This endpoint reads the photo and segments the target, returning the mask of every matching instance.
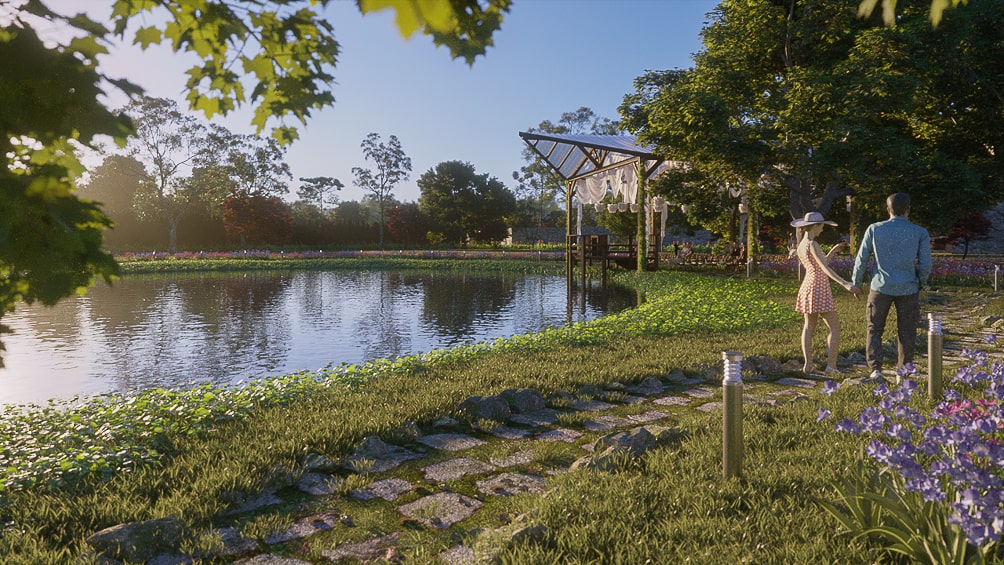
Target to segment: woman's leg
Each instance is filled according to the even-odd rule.
[[[832,311],[820,314],[828,328],[827,349],[827,366],[824,372],[837,372],[836,364],[839,347],[840,335],[840,324],[836,311]]]
[[[807,313],[804,316],[804,322],[801,339],[802,348],[804,359],[803,372],[808,373],[814,372],[815,368],[812,356],[812,337],[817,324],[818,314],[814,313],[811,314]]]

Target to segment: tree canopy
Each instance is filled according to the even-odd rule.
[[[640,77],[620,108],[625,126],[670,158],[689,163],[660,182],[670,200],[697,205],[695,209],[728,214],[744,196],[757,213],[786,208],[792,218],[810,211],[840,211],[845,195],[854,195],[857,209],[866,218],[880,218],[886,194],[901,189],[915,194],[912,216],[938,231],[1002,198],[1000,146],[1003,115],[999,112],[1004,85],[999,34],[1004,19],[1004,3],[990,2],[947,13],[937,28],[930,26],[928,7],[901,3],[896,27],[886,27],[878,16],[860,19],[855,7],[835,0],[724,0],[711,14],[703,33],[703,46],[692,69],[652,72]],[[699,206],[724,200],[720,206]]]
[[[515,196],[497,179],[486,174],[478,175],[470,162],[448,161],[439,164],[422,175],[417,183],[421,191],[419,208],[439,234],[438,239],[452,243],[465,244],[469,241],[496,243],[504,239],[507,233],[506,218],[516,210]]]

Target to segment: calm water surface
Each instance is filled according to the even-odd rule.
[[[67,299],[52,307],[20,305],[15,313],[3,318],[15,333],[4,335],[6,368],[0,369],[0,403],[25,403],[107,392],[125,392],[155,387],[178,387],[194,382],[231,383],[250,378],[395,357],[499,337],[536,332],[548,327],[594,318],[636,305],[636,293],[610,288],[601,293],[598,287],[568,303],[564,277],[518,274],[488,275],[381,272],[212,273],[125,277],[110,288],[99,284],[84,296]]]

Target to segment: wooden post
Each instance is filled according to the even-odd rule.
[[[567,284],[570,292],[573,285],[573,264],[574,258],[572,252],[572,216],[573,183],[566,181],[567,186],[566,189],[566,272]]]
[[[637,272],[640,273],[644,271],[646,265],[647,257],[646,249],[649,245],[644,234],[644,210],[645,192],[646,188],[645,183],[645,165],[642,159],[638,158],[637,168],[638,184],[638,188],[636,198],[636,202],[639,207],[637,217],[636,238]]]

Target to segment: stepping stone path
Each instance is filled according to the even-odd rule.
[[[552,474],[567,471],[567,467],[554,468],[544,454],[555,448],[580,451],[582,458],[570,466],[601,472],[617,453],[625,451],[633,455],[667,441],[682,441],[685,432],[675,428],[674,412],[693,410],[706,413],[708,419],[721,418],[721,368],[699,367],[689,374],[677,369],[661,378],[651,377],[634,384],[584,387],[574,393],[560,393],[547,399],[530,389],[507,390],[496,397],[470,397],[459,410],[477,418],[477,426],[444,416],[424,435],[413,423],[414,440],[406,445],[389,444],[375,436],[365,438],[354,453],[336,461],[315,453],[305,458],[300,473],[288,491],[249,493],[227,516],[240,516],[275,508],[313,508],[309,515],[289,520],[285,526],[258,538],[245,537],[236,525],[207,532],[223,547],[204,555],[184,556],[177,553],[175,539],[160,539],[150,530],[178,538],[180,523],[174,518],[120,525],[97,533],[87,540],[95,550],[86,555],[108,565],[127,559],[151,564],[234,563],[245,565],[295,565],[311,563],[319,554],[325,563],[354,562],[403,562],[398,544],[413,547],[417,532],[450,530],[454,540],[466,539],[438,555],[444,563],[459,565],[482,562],[471,543],[485,520],[471,521],[478,512],[488,512],[494,497],[542,495],[547,491],[546,479],[535,473]],[[779,408],[815,393],[826,377],[800,374],[801,360],[750,359],[750,375],[743,361],[744,403]],[[979,321],[978,294],[976,309],[930,300],[943,315],[945,364],[969,361],[962,356],[962,347],[986,349],[985,337],[999,332],[1004,340],[1004,320],[983,320],[984,327],[973,330],[974,319]],[[360,528],[345,508],[364,504],[392,516],[382,523],[400,525],[395,532]],[[844,382],[860,381],[868,372],[862,354],[856,352],[838,361]],[[542,535],[540,527],[521,523],[520,517],[491,534],[504,530],[509,538]],[[307,542],[331,532],[344,532],[338,539],[353,539],[325,550],[306,552]],[[926,370],[926,324],[918,334],[918,363]],[[353,477],[373,480],[356,488],[345,487]],[[116,548],[135,543],[133,552]],[[148,548],[165,548],[153,557]],[[138,541],[138,531],[153,538]],[[895,378],[894,371],[886,370],[887,381]],[[289,490],[300,492],[291,501]]]

